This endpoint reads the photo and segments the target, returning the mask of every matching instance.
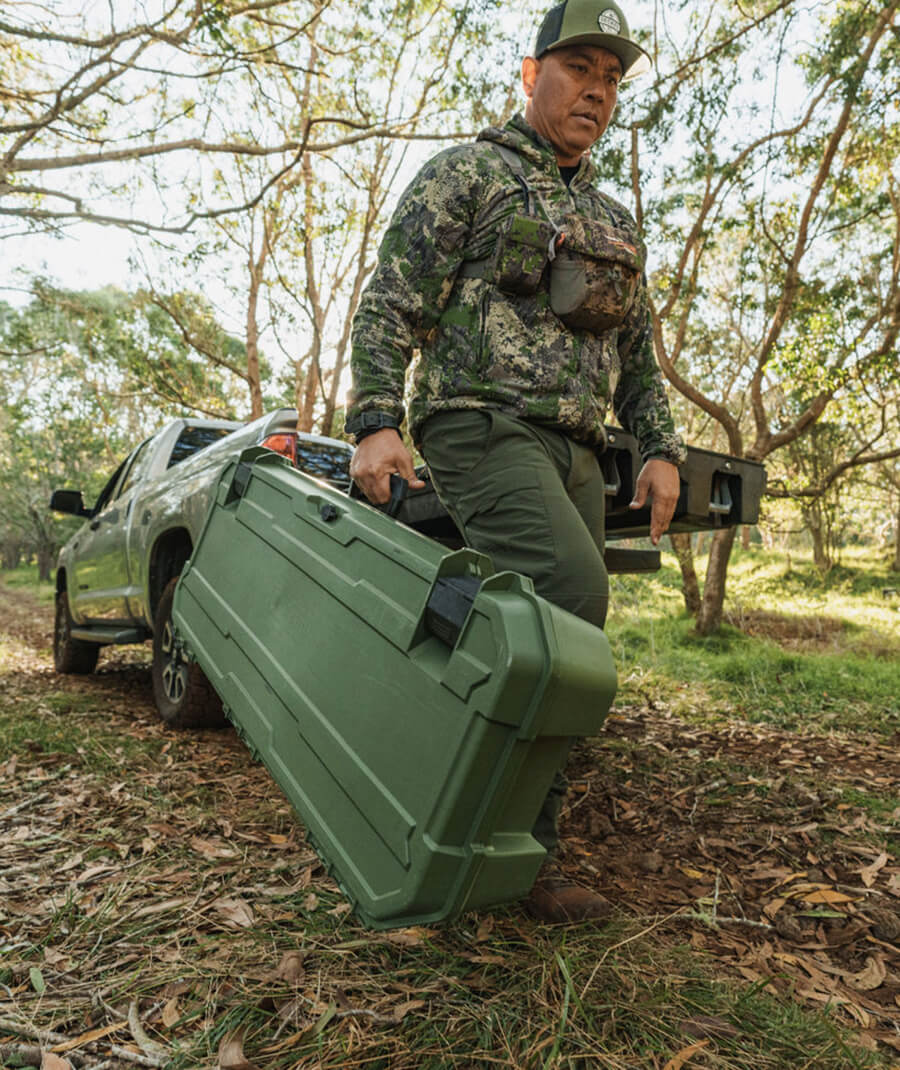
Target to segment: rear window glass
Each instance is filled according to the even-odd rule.
[[[181,462],[194,453],[219,440],[232,432],[234,428],[189,427],[184,429],[179,436],[174,447],[167,466],[169,468]]]
[[[297,468],[313,477],[340,483],[349,481],[349,467],[351,451],[326,444],[306,441],[299,439],[297,445]]]

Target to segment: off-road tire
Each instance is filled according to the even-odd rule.
[[[73,623],[69,610],[67,591],[57,592],[53,644],[54,666],[56,672],[62,674],[89,674],[94,671],[99,657],[100,644],[74,639],[71,633]]]
[[[175,644],[172,622],[172,608],[177,577],[171,580],[164,591],[158,605],[154,622],[152,677],[155,702],[162,720],[171,727],[183,729],[206,729],[223,727],[227,723],[219,697],[198,665],[187,661]]]

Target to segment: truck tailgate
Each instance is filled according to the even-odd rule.
[[[269,451],[253,449],[224,471],[208,519],[177,590],[173,616],[178,634],[218,691],[237,730],[267,766],[304,821],[308,834],[364,923],[382,929],[451,918],[465,910],[513,900],[526,895],[546,854],[531,835],[532,824],[573,739],[598,731],[617,688],[614,664],[604,633],[535,595],[530,580],[512,573],[493,574],[489,559],[468,549],[452,551],[293,469]]]

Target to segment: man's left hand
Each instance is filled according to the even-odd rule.
[[[678,500],[680,489],[679,472],[677,466],[661,459],[651,459],[644,464],[637,478],[634,498],[629,507],[634,510],[643,507],[649,495],[652,500],[650,537],[654,546],[658,544],[659,540],[669,527]]]

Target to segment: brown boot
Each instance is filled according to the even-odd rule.
[[[600,894],[561,878],[539,878],[524,902],[525,908],[536,920],[548,923],[562,923],[589,920],[606,922],[612,914],[611,904]]]

